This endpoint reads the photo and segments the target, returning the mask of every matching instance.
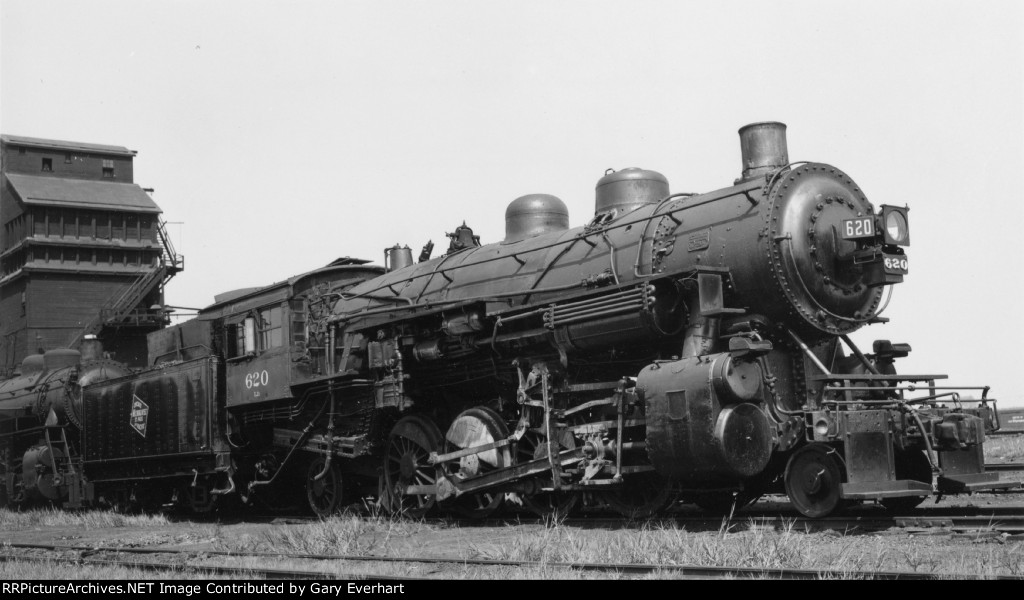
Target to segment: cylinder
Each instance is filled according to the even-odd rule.
[[[644,205],[658,203],[669,195],[669,183],[661,173],[634,167],[630,167],[617,172],[609,170],[597,183],[596,190],[595,215],[615,210],[620,214]]]
[[[402,247],[397,244],[395,246],[385,249],[385,265],[388,273],[389,272],[404,268],[413,264],[412,252],[409,246]]]
[[[48,446],[40,445],[29,448],[22,457],[23,463],[22,483],[26,494],[29,498],[55,501],[59,500],[67,495],[67,488],[62,486],[63,474],[56,472],[57,463],[64,458],[64,452],[56,447],[52,452]]]
[[[642,392],[645,400],[648,454],[655,469],[667,478],[695,487],[727,485],[762,472],[767,466],[772,452],[772,425],[759,405],[741,400],[756,398],[762,376],[759,366],[754,362],[737,363],[727,352],[672,361],[659,361],[643,369],[637,377],[637,389]]]
[[[762,372],[758,364],[750,361],[739,361],[731,359],[716,361],[712,374],[712,381],[720,400],[723,404],[741,401],[750,401],[755,400],[761,388]]]
[[[512,242],[548,233],[567,230],[569,226],[569,216],[568,209],[563,201],[555,196],[547,194],[529,194],[518,198],[508,205],[505,215],[506,225],[505,243]]]
[[[786,138],[786,125],[779,122],[761,122],[749,124],[740,128],[739,132],[741,147],[741,155],[743,168],[740,181],[746,181],[783,167],[789,163],[788,150]]]

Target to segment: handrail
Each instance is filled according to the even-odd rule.
[[[87,335],[96,333],[108,322],[120,320],[133,311],[140,299],[162,281],[170,272],[164,263],[153,269],[142,273],[125,288],[112,296],[97,312],[96,317],[84,326],[70,342],[67,347],[72,348],[76,345]]]
[[[167,232],[166,227],[166,222],[159,220],[157,222],[157,230],[163,250],[163,259],[173,268],[181,268],[183,265],[184,257],[176,252],[170,237]]]
[[[137,309],[138,302],[157,285],[161,285],[178,271],[182,270],[184,265],[184,257],[176,252],[166,228],[166,222],[157,218],[156,229],[161,247],[161,254],[157,264],[150,269],[143,271],[127,286],[115,292],[99,309],[95,318],[85,325],[66,347],[73,348],[87,335],[97,333],[106,323],[120,321]]]

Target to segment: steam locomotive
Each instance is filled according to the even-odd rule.
[[[305,503],[318,515],[332,514],[350,499],[373,496],[387,509],[417,517],[436,510],[483,518],[510,504],[544,514],[584,506],[608,508],[630,516],[650,516],[680,498],[714,511],[730,511],[768,493],[785,493],[803,516],[824,517],[850,503],[874,500],[893,510],[909,510],[928,497],[1016,487],[984,469],[983,440],[1000,422],[988,389],[942,386],[943,376],[898,374],[894,364],[911,346],[880,339],[864,354],[848,335],[883,318],[891,288],[907,276],[908,208],[873,204],[851,178],[830,164],[789,162],[783,123],[749,124],[739,130],[743,170],[732,186],[702,194],[671,193],[665,176],[636,167],[608,173],[597,182],[595,215],[584,226],[571,228],[565,203],[545,193],[520,197],[507,207],[505,239],[484,246],[465,223],[453,231],[446,254],[432,259],[430,242],[415,263],[408,246],[386,249],[384,268],[348,258],[274,285],[222,294],[194,319],[149,335],[150,368],[134,373],[105,360],[95,348],[27,358],[20,377],[0,385],[0,460],[7,503],[44,499],[72,506],[94,503],[182,504],[201,512],[220,502]]]

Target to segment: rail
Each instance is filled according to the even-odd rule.
[[[555,569],[566,572],[572,571],[637,576],[663,576],[668,573],[691,578],[733,579],[740,578],[803,580],[837,579],[916,580],[946,580],[951,578],[970,579],[977,574],[871,570],[863,571],[774,567],[713,566],[689,564],[534,561],[530,560],[467,558],[431,556],[382,556],[347,554],[276,553],[270,552],[197,551],[171,548],[139,548],[11,543],[7,547],[21,551],[17,555],[0,554],[0,560],[38,559],[43,557],[26,557],[26,550],[84,553],[91,557],[99,553],[149,555],[170,555],[187,559],[195,557],[208,559],[213,556],[235,559],[241,558],[272,560],[279,563],[287,559],[312,561],[321,565],[326,562],[341,561],[353,563],[389,565],[409,564],[452,565],[464,570],[469,567],[483,568]],[[385,573],[329,573],[322,570],[297,570],[253,566],[241,567],[176,561],[172,563],[141,561],[120,561],[94,558],[88,559],[78,558],[79,563],[110,564],[157,570],[188,570],[233,575],[241,574],[244,569],[275,578],[370,578],[376,580],[402,580],[407,578],[394,575],[392,566]],[[992,580],[1023,580],[1021,575],[993,575]]]

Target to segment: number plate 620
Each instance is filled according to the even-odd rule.
[[[845,239],[854,239],[869,238],[875,236],[874,219],[872,216],[847,219],[842,222],[841,238]]]
[[[908,274],[908,260],[906,256],[896,255],[885,255],[883,261],[884,268],[887,273],[896,274]]]

